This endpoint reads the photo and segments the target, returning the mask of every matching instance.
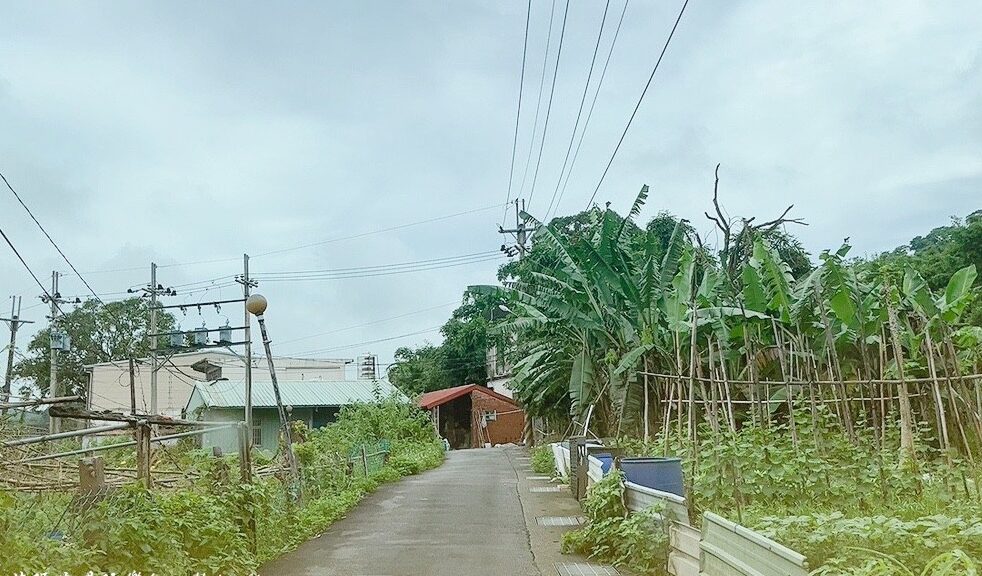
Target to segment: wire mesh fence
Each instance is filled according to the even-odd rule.
[[[389,441],[384,439],[372,444],[362,444],[355,447],[349,452],[347,463],[350,474],[354,477],[365,476],[369,476],[376,473],[382,469],[387,461],[391,450],[391,445]]]

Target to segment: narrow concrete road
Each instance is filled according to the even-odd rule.
[[[516,471],[515,456],[520,455],[518,447],[453,451],[440,468],[383,487],[367,497],[344,519],[336,523],[325,533],[262,568],[263,576],[539,576],[530,548],[526,519],[518,492],[520,475],[523,482],[527,470]]]

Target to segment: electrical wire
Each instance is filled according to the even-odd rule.
[[[438,331],[442,328],[442,325],[424,329],[417,331],[390,337],[354,343],[342,346],[317,349],[288,354],[293,357],[301,357],[316,354],[320,354],[360,347],[366,345],[375,344],[433,332]]]
[[[630,0],[625,0],[624,5],[607,54],[589,110],[568,170],[560,192],[556,202],[555,209],[553,216],[558,213],[561,202],[569,183],[570,178],[577,161],[584,138],[590,124],[600,91],[602,87],[612,55],[618,39],[619,35]],[[543,221],[548,222],[548,216]]]
[[[433,270],[503,259],[507,256],[497,251],[484,252],[444,258],[365,267],[275,272],[267,273],[257,273],[253,277],[258,280],[266,282],[278,282],[308,280],[325,280],[361,278]]]
[[[97,300],[99,300],[99,297],[91,286],[79,272],[74,265],[35,216],[28,206],[24,202],[20,196],[3,174],[0,171],[0,177],[8,189],[14,196],[58,253]]]
[[[256,277],[264,282],[285,282],[331,280],[356,279],[383,276],[397,275],[418,272],[430,271],[481,263],[499,261],[507,257],[504,255],[495,255],[489,257],[445,264],[395,270],[387,271],[379,271],[370,273],[337,275],[327,275],[303,277],[269,278],[264,278]]]
[[[527,13],[524,40],[519,92],[512,151],[508,185],[505,203],[506,207],[502,217],[501,224],[503,226],[505,217],[507,213],[507,206],[510,201],[514,175],[514,169],[520,122],[525,72],[526,67],[530,19],[532,0],[528,0]]]
[[[553,27],[556,0],[552,0],[549,23],[541,73],[540,78],[540,84],[536,101],[536,110],[534,116],[530,142],[521,185],[519,189],[519,197],[524,192],[533,152],[542,100],[548,60],[549,51],[551,44],[551,38]]]
[[[528,204],[530,207],[534,194],[540,167],[542,155],[548,131],[549,122],[558,73],[558,69],[561,58],[566,25],[569,5],[569,0],[566,0],[557,55],[546,113],[542,137],[540,141],[540,147],[534,175],[528,198]]]
[[[364,327],[376,325],[430,311],[446,308],[446,307],[459,304],[459,300],[450,302],[394,316],[373,321],[332,330],[279,342],[280,345],[309,339],[342,332]]]
[[[394,231],[482,212],[508,206],[507,203],[481,207],[454,213],[369,231],[286,248],[263,252],[252,256],[253,259],[302,249]],[[158,269],[224,262],[241,261],[241,257],[232,257],[162,264],[158,264]],[[144,266],[85,271],[86,274],[97,274],[145,270]]]
[[[334,238],[287,248],[264,252],[253,256],[253,258],[258,258],[262,257],[336,242],[364,237],[381,233],[399,230],[420,225],[427,224],[462,216],[486,211],[499,208],[507,205],[509,203],[504,203],[464,211],[451,214],[374,230],[351,235]]]
[[[110,308],[79,271],[36,217],[4,175],[0,171],[0,178],[44,235],[75,274],[105,311],[119,324],[124,324],[123,320]],[[31,270],[31,275],[49,298],[60,314],[64,314],[57,300],[58,294],[50,295]],[[121,368],[114,360],[110,359],[110,363],[118,368]],[[4,237],[13,249],[13,245],[4,233]],[[18,257],[26,267],[26,264],[14,248]]]
[[[5,232],[0,227],[0,236],[2,236],[17,258],[28,272],[43,292],[54,304],[57,309],[61,312],[61,309],[58,303],[43,285],[19,252]]]
[[[310,281],[358,279],[364,278],[405,274],[409,273],[439,270],[473,264],[497,261],[507,258],[505,255],[496,255],[488,257],[444,264],[394,270],[355,274],[351,273],[343,275],[329,275],[288,277],[280,278],[272,278],[256,277],[264,282],[287,282]]]
[[[376,270],[431,263],[435,263],[485,256],[501,252],[496,250],[461,255],[436,258],[399,263],[386,264],[358,267],[325,269],[294,271],[286,271],[259,273],[256,275],[265,277],[287,275],[317,273],[354,272]]]
[[[592,78],[593,72],[603,33],[610,4],[610,0],[606,0],[604,9],[598,33],[594,51],[592,55],[587,78],[584,87],[567,150],[564,159],[557,184],[545,213],[546,217],[543,221],[548,223],[548,217],[549,213],[552,209],[562,182],[564,174],[568,164],[573,145]]]
[[[668,37],[667,38],[645,86],[631,115],[605,168],[598,183],[587,204],[587,210],[591,206],[616,156],[650,86],[684,13],[689,1],[685,0]]]

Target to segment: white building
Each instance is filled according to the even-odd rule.
[[[186,406],[196,383],[224,379],[234,383],[245,381],[245,359],[231,352],[216,350],[204,350],[168,356],[164,351],[158,357],[157,387],[158,413],[179,417]],[[131,399],[128,362],[123,360],[86,366],[89,373],[88,397],[86,402],[88,409],[127,412],[131,411]],[[278,380],[296,382],[345,381],[345,367],[353,360],[339,359],[315,359],[284,357],[273,357]],[[149,358],[137,360],[135,368],[135,391],[137,411],[149,414],[151,406],[151,370]],[[254,382],[270,382],[270,375],[265,357],[253,356],[252,378]]]
[[[486,356],[486,370],[488,381],[486,386],[495,392],[509,398],[514,398],[514,393],[510,386],[512,374],[512,366],[506,362],[503,351],[499,350],[497,346],[493,345],[488,349]]]

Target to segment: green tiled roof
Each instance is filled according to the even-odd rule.
[[[409,401],[401,392],[386,380],[321,381],[308,380],[304,381],[279,381],[280,394],[284,405],[296,407],[319,406],[342,406],[358,402],[371,402],[376,400],[376,392],[383,399],[395,394],[402,400]],[[240,408],[245,406],[245,383],[225,380],[195,384],[195,391],[205,406],[213,408]],[[253,406],[259,408],[277,406],[271,382],[254,382],[252,386]]]

